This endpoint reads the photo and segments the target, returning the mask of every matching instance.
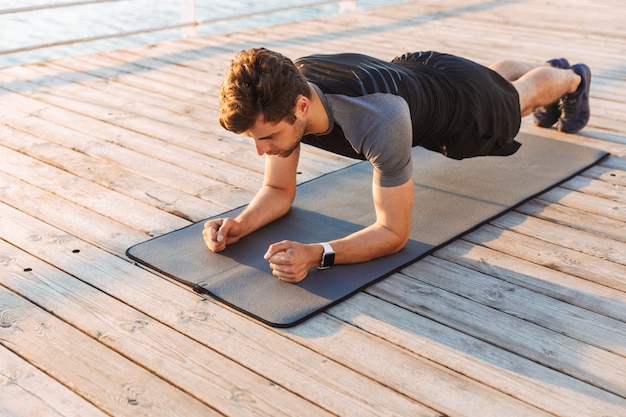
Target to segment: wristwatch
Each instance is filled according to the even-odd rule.
[[[335,253],[332,247],[329,243],[325,242],[321,244],[324,250],[318,269],[327,269],[333,266],[335,258]]]

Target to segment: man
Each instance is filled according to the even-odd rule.
[[[455,159],[486,155],[511,155],[521,146],[514,139],[520,127],[521,117],[533,113],[537,124],[546,127],[556,125],[563,132],[576,132],[585,126],[589,118],[588,92],[591,75],[584,63],[571,66],[565,59],[556,59],[537,67],[521,62],[501,61],[488,68],[462,58],[435,52],[422,52],[406,54],[389,62],[358,54],[314,55],[293,61],[280,54],[260,47],[240,52],[231,63],[220,92],[220,124],[228,130],[243,134],[254,140],[258,154],[266,155],[264,185],[237,219],[225,218],[207,222],[202,234],[210,251],[217,252],[287,213],[296,195],[296,174],[301,141],[347,156],[369,160],[374,168],[372,191],[376,214],[375,223],[353,234],[330,242],[306,243],[284,241],[271,244],[264,256],[276,277],[289,282],[300,282],[313,267],[328,267],[335,263],[359,263],[402,250],[408,240],[413,202],[411,147],[422,146]]]

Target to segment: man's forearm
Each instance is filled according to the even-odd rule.
[[[402,249],[408,240],[411,222],[413,199],[414,194],[413,183],[412,179],[399,186],[391,188],[385,188],[374,185],[373,190],[374,203],[376,207],[377,219],[374,224],[344,238],[331,242],[335,253],[335,263],[352,263],[365,262],[376,258],[394,253]]]
[[[330,242],[335,252],[335,264],[347,264],[364,262],[398,252],[406,245],[407,239],[404,235],[399,235],[390,229],[380,224],[374,224],[362,230],[340,239]]]
[[[288,191],[267,186],[264,186],[255,196],[244,210],[236,219],[241,223],[242,229],[242,237],[251,233],[279,218],[286,214],[289,210],[293,201],[295,194]]]

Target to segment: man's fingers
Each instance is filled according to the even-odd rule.
[[[203,231],[203,236],[206,243],[210,250],[214,252],[219,252],[225,248],[225,241],[223,236],[220,237],[220,234],[224,232],[219,230],[224,226],[224,222],[220,221],[210,221],[205,224]]]
[[[306,277],[308,270],[303,271],[303,266],[299,260],[298,253],[298,243],[285,240],[274,244],[270,245],[264,257],[265,260],[269,261],[269,265],[272,271],[272,274],[283,281],[294,283],[300,282]]]
[[[218,242],[222,242],[227,234],[228,236],[228,231],[230,227],[228,221],[224,221],[222,222],[213,224],[213,238]]]
[[[283,241],[270,245],[265,255],[264,254],[264,259],[272,262],[271,259],[276,255],[281,253],[283,254],[287,252],[292,246],[291,242],[287,241]]]
[[[208,231],[209,237],[212,240],[217,241],[217,232],[219,228],[220,227],[212,223],[206,230]]]
[[[204,233],[208,232],[210,239],[216,242],[221,242],[227,237],[232,226],[232,222],[229,221],[229,219],[219,219],[221,220],[207,222],[205,225]]]
[[[279,279],[283,281],[290,282],[297,282],[299,281],[296,275],[288,270],[277,269],[273,269],[272,274]]]
[[[291,281],[292,276],[293,274],[290,256],[286,251],[281,251],[275,253],[268,258],[270,268],[272,269],[272,274],[282,280]]]
[[[222,227],[214,226],[213,231],[213,237],[217,242],[221,242],[224,238],[224,233],[222,229],[224,228],[224,225],[220,226]]]
[[[270,266],[272,266],[273,265],[277,267],[281,265],[285,265],[289,263],[289,256],[287,252],[285,251],[279,251],[270,256],[267,260],[270,262]]]

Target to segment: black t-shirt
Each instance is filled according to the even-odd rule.
[[[295,63],[306,78],[318,92],[331,121],[330,129],[326,134],[305,136],[303,142],[350,157],[369,160],[374,166],[375,181],[382,186],[388,187],[402,184],[411,177],[410,150],[411,146],[421,146],[456,159],[482,155],[510,155],[521,146],[513,140],[519,129],[521,121],[517,91],[510,83],[488,68],[462,58],[434,52],[404,54],[390,62],[358,54],[315,55],[298,59]]]

